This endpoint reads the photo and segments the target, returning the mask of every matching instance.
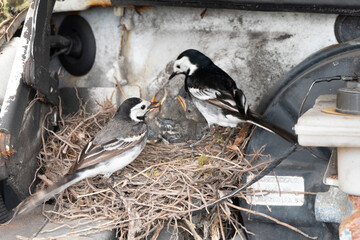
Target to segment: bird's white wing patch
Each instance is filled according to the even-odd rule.
[[[224,99],[224,101],[235,107],[236,106],[236,102],[234,100],[230,99]]]
[[[119,151],[124,150],[129,147],[135,142],[138,141],[144,137],[146,133],[146,131],[139,135],[136,135],[125,138],[118,138],[111,141],[101,146],[97,147],[96,151],[92,151],[94,150],[89,147],[93,145],[91,141],[85,152],[86,156],[85,155],[84,160],[96,157],[101,155],[103,152],[108,151],[118,150]],[[90,152],[88,152],[88,149],[90,149]]]
[[[242,103],[244,107],[244,111],[246,115],[248,108],[248,106],[245,95],[242,95],[242,100],[241,98],[242,102]]]
[[[191,88],[189,88],[189,92],[195,97],[201,100],[205,100],[216,99],[221,93],[218,91],[214,89],[208,89],[210,88],[205,89]]]
[[[131,143],[139,140],[145,136],[146,132],[143,132],[143,133],[139,135],[135,135],[130,137],[124,138],[118,138],[117,141],[115,141],[111,143],[107,144],[103,146],[106,151],[117,150],[119,150],[125,148],[131,144]]]
[[[86,148],[84,152],[86,154],[89,150],[93,144],[93,143],[91,140],[86,146]]]

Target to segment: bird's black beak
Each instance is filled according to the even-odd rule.
[[[175,72],[174,72],[170,75],[169,80],[170,80],[178,74]]]

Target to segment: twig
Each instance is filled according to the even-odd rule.
[[[124,92],[117,78],[116,77],[115,75],[114,78],[117,84],[116,84],[122,95],[124,99],[127,99],[127,97]]]
[[[198,234],[196,231],[195,226],[193,223],[186,219],[184,219],[184,221],[189,228],[195,240],[202,240],[202,239]]]
[[[223,227],[222,222],[220,211],[219,203],[217,203],[217,213],[219,220],[220,229],[221,231],[220,230],[223,239],[226,239],[225,236]]]

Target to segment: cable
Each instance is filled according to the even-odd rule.
[[[328,77],[315,79],[310,86],[300,106],[298,114],[298,118],[300,117],[305,103],[309,95],[311,90],[316,83],[323,82],[328,82],[336,80],[349,81],[357,81],[360,79],[356,76],[334,76],[332,77]]]

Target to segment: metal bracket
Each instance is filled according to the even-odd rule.
[[[339,185],[338,181],[337,162],[337,150],[335,147],[332,152],[327,168],[323,178],[323,182],[325,185],[336,186],[338,187]]]
[[[25,83],[41,93],[46,100],[55,105],[58,105],[58,79],[51,77],[49,72],[50,52],[50,20],[55,2],[54,0],[48,1],[43,1],[39,0],[34,2],[34,9],[35,11],[31,21],[26,22],[25,24],[31,24],[32,31],[30,38],[30,43],[29,50],[30,55],[25,64],[25,68],[23,80]]]
[[[24,24],[22,34],[17,49],[6,93],[0,113],[0,180],[6,179],[7,184],[17,194],[18,199],[10,199],[13,204],[19,200],[25,198],[28,194],[28,188],[33,178],[37,165],[36,155],[38,154],[41,144],[41,130],[43,119],[49,111],[52,104],[56,105],[58,102],[58,82],[56,76],[52,78],[49,70],[50,52],[49,37],[50,29],[49,24],[55,0],[35,0],[31,4],[28,10]],[[40,94],[46,101],[33,100],[36,92]]]

